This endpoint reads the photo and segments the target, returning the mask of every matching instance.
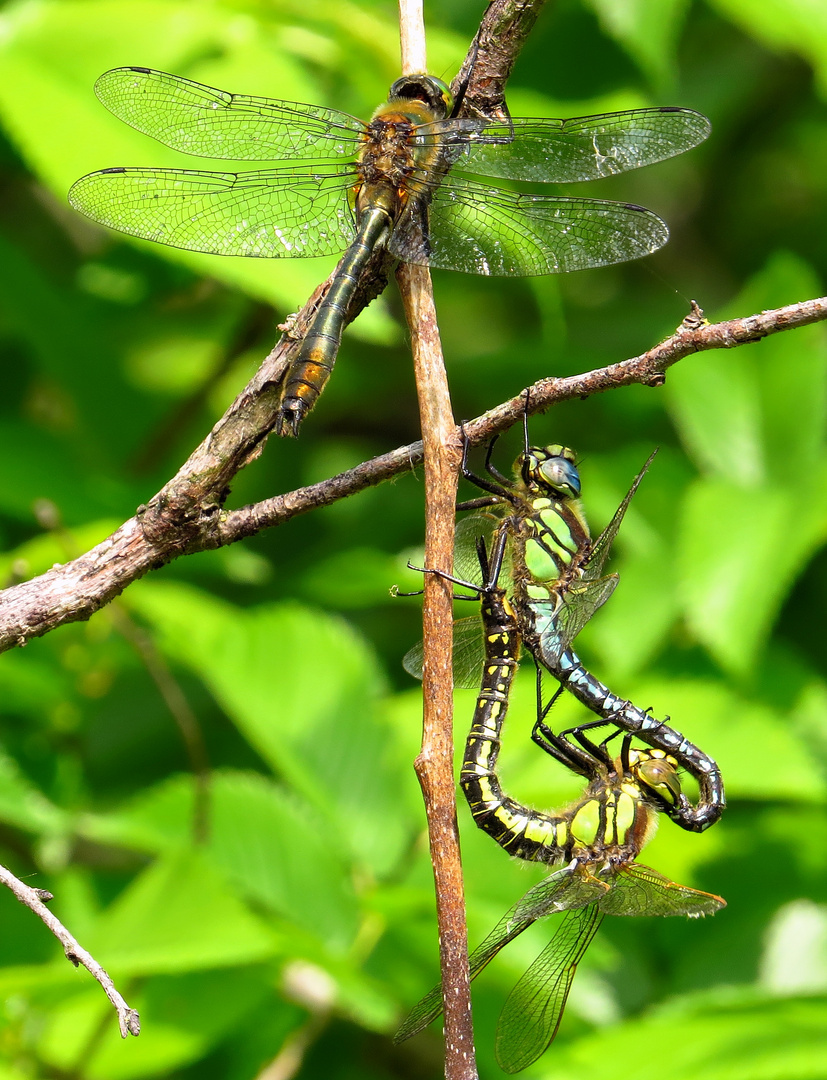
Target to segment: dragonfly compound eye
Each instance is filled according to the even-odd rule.
[[[454,100],[450,90],[446,83],[434,77],[422,74],[402,77],[392,84],[389,93],[389,98],[391,102],[398,100],[414,100],[423,102],[438,118],[444,118],[450,115],[454,104]]]
[[[581,489],[579,473],[574,462],[572,452],[563,447],[554,446],[543,452],[543,459],[535,458],[535,478],[538,483],[546,487],[550,487],[554,492],[564,497],[575,498],[579,497]],[[552,454],[548,451],[559,451]]]
[[[677,804],[681,794],[681,785],[675,766],[665,757],[644,757],[634,766],[634,770],[639,780],[654,791],[669,803]]]

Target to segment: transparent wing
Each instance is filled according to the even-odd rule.
[[[602,922],[603,914],[595,902],[574,911],[567,911],[550,942],[517,983],[507,999],[498,1021],[495,1048],[498,1064],[507,1073],[516,1073],[527,1067],[543,1053],[557,1033],[566,1002],[577,967]]]
[[[134,128],[177,150],[190,154],[221,159],[254,160],[354,156],[365,127],[362,121],[338,111],[286,101],[232,94],[177,76],[143,68],[126,67],[109,70],[96,81],[95,90],[100,101],[117,117]]]
[[[532,605],[536,631],[539,637],[543,661],[554,665],[564,650],[569,647],[586,624],[600,607],[610,598],[619,580],[617,573],[592,581],[574,581],[558,601],[534,601]]]
[[[479,121],[442,121],[420,128],[450,146],[449,157],[457,169],[483,175],[535,182],[572,182],[596,179],[635,169],[667,159],[694,147],[707,138],[712,127],[704,115],[692,110],[662,107],[566,119],[514,119],[508,124]]]
[[[406,261],[475,274],[495,276],[531,276],[572,271],[622,262],[649,254],[667,243],[668,230],[664,222],[649,210],[631,204],[516,193],[449,174],[438,186],[430,186],[425,194],[411,199],[392,232],[387,245],[392,254]]]
[[[593,902],[604,895],[610,886],[605,882],[592,874],[583,866],[570,865],[556,871],[528,891],[512,908],[511,918],[518,922],[527,920],[532,922],[544,917],[567,910],[577,909]]]
[[[721,897],[678,884],[642,864],[631,864],[619,871],[610,890],[596,904],[604,914],[619,916],[674,916],[681,915],[693,917],[714,913],[727,905]]]
[[[565,900],[577,879],[573,876],[571,867],[565,867],[553,873],[532,889],[519,901],[509,909],[469,958],[470,976],[472,981],[480,973],[502,948],[516,938],[538,919],[566,908]],[[442,1012],[442,999],[441,984],[438,984],[414,1007],[395,1035],[394,1042],[400,1043],[420,1031]]]
[[[584,565],[583,576],[587,579],[592,579],[599,576],[609,554],[612,544],[621,524],[629,505],[639,486],[641,481],[647,472],[657,452],[657,447],[649,457],[640,471],[609,524],[593,544],[591,551]]]
[[[453,670],[454,687],[477,689],[481,683],[483,663],[485,658],[481,617],[476,615],[471,617],[454,621]],[[416,679],[422,680],[423,644],[421,640],[407,652],[402,661],[405,670]]]
[[[480,537],[485,541],[486,551],[490,557],[493,547],[495,533],[503,520],[491,514],[475,514],[463,518],[457,523],[455,534],[454,565],[454,576],[478,586],[484,584],[477,551],[477,541]],[[511,546],[509,542],[506,547],[500,572],[500,584],[510,580],[512,563],[511,558]]]
[[[467,581],[471,588],[477,588],[484,584],[476,546],[479,536],[485,540],[487,553],[491,553],[493,534],[500,522],[495,516],[481,514],[464,517],[458,524],[455,532],[454,576],[461,581]],[[454,621],[453,670],[454,687],[459,688],[479,688],[485,656],[482,621],[479,615]],[[422,680],[423,644],[420,640],[403,658],[403,668],[415,678]],[[500,577],[508,581],[511,571],[510,545],[506,550]]]
[[[347,195],[352,178],[347,166],[319,166],[313,173],[293,168],[239,173],[140,168],[107,169],[84,176],[71,187],[68,200],[75,209],[102,224],[122,232],[175,247],[214,254],[261,257],[306,257],[335,254],[347,247],[356,233]]]

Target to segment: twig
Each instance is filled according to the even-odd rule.
[[[453,769],[452,587],[437,575],[426,575],[423,603],[423,739],[415,767],[424,797],[435,888],[444,1014],[446,1080],[477,1080],[472,1027],[466,920]],[[404,263],[396,270],[411,340],[423,443],[425,474],[425,565],[449,571],[453,564],[455,505],[461,450],[452,410],[429,269]],[[400,0],[400,31],[403,75],[426,72],[425,39],[421,0]]]
[[[169,514],[161,507],[150,532],[142,528],[145,511],[130,519],[104,541],[80,557],[0,593],[0,653],[69,622],[84,620],[119,594],[136,579],[182,555],[225,546],[411,470],[422,463],[422,443],[411,443],[317,484],[229,512],[220,510],[230,480],[245,464],[242,453],[233,454],[230,462],[223,461],[212,434],[152,502],[162,502]],[[693,353],[756,342],[767,336],[827,319],[827,296],[715,324],[703,324],[695,310],[668,339],[639,356],[580,375],[544,378],[530,387],[530,412],[541,411],[560,401],[581,398],[629,384],[661,385],[667,368]],[[519,394],[465,425],[469,440],[476,446],[522,420],[525,403],[524,389]],[[260,446],[272,419],[257,405],[245,419],[248,445]],[[226,414],[237,413],[242,399],[252,399],[266,377],[260,372]],[[197,473],[197,460],[207,468],[214,457],[211,475]],[[181,521],[172,506],[188,508]],[[219,431],[227,419],[225,415],[213,431]]]
[[[45,890],[29,887],[18,879],[4,866],[0,865],[0,881],[12,891],[16,898],[41,919],[61,944],[67,958],[75,967],[82,966],[98,981],[117,1013],[121,1036],[125,1038],[129,1035],[137,1036],[140,1032],[140,1021],[138,1012],[130,1008],[115,987],[110,977],[100,964],[85,950],[44,904],[54,897]]]

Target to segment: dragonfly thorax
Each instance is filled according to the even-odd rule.
[[[627,780],[619,778],[613,783],[592,785],[591,796],[570,808],[565,816],[568,820],[569,843],[565,845],[567,854],[584,863],[602,862],[608,865],[621,865],[635,859],[654,834],[656,828],[658,811],[646,801],[640,788]],[[562,840],[563,826],[558,826],[558,835]]]
[[[391,224],[398,219],[412,195],[418,194],[426,177],[437,163],[438,149],[433,140],[419,138],[418,131],[424,126],[443,118],[445,105],[441,104],[435,109],[426,101],[416,96],[392,97],[390,101],[378,109],[365,129],[356,166],[358,182],[355,189],[355,208],[358,220],[363,211],[379,206],[387,213]]]

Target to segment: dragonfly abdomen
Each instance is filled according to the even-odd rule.
[[[460,782],[475,823],[513,856],[530,861],[556,862],[566,857],[565,845],[569,835],[565,820],[529,809],[504,793],[496,772],[502,729],[507,713],[509,693],[518,664],[520,641],[501,589],[492,589],[483,602],[483,618],[485,629],[486,661],[472,725],[467,739]]]
[[[341,341],[348,309],[366,265],[374,251],[384,240],[392,221],[391,215],[384,206],[374,206],[365,212],[360,220],[358,233],[342,260],[326,295],[319,307],[299,350],[286,375],[276,426],[277,434],[297,435],[302,419],[311,410],[330,376]]]
[[[690,831],[703,831],[719,819],[726,804],[722,776],[716,762],[664,721],[660,721],[628,700],[619,697],[587,670],[574,652],[569,647],[557,656],[542,655],[543,662],[560,682],[585,706],[624,730],[635,734],[650,745],[675,756],[695,777],[699,785],[701,798],[698,807],[693,807],[684,799],[670,815],[682,826]]]

